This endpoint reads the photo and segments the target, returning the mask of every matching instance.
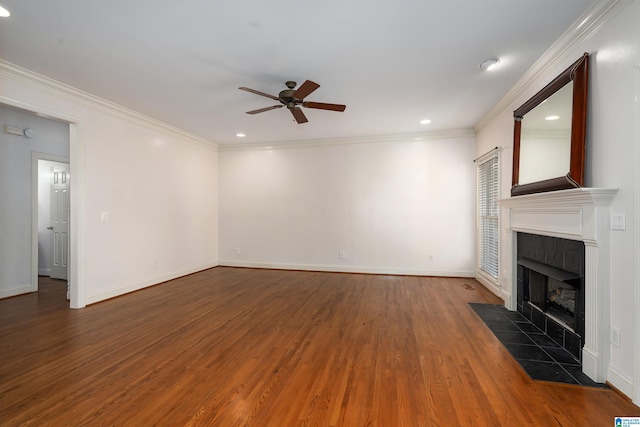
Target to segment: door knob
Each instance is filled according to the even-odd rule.
[[[48,226],[47,229],[49,230],[53,230],[53,226]]]

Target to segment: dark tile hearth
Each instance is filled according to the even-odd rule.
[[[597,383],[582,373],[580,362],[570,353],[560,346],[523,316],[519,313],[510,311],[501,305],[474,303],[469,303],[472,308],[533,380],[547,381],[601,388],[608,388],[607,384]]]

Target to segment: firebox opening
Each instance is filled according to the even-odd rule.
[[[576,334],[582,335],[576,314],[580,299],[581,280],[580,275],[543,263],[525,258],[521,258],[518,262],[524,269],[525,273],[524,301],[528,302],[548,316],[559,322]]]
[[[523,314],[533,311],[539,312],[542,316],[534,316],[533,313],[527,317],[532,319],[542,331],[549,334],[549,324],[539,319],[546,317],[550,319],[580,340],[584,332],[583,320],[584,316],[582,288],[583,277],[579,274],[562,269],[546,263],[532,260],[524,257],[519,257],[518,262],[521,274],[520,278],[522,285],[522,304],[532,307],[528,310],[524,310]],[[567,334],[559,332],[553,339],[561,345],[565,344]],[[575,348],[573,352],[579,358]]]
[[[517,310],[539,330],[572,354],[578,362],[582,363],[582,351],[585,333],[585,245],[581,241],[517,232],[517,281],[516,286]]]
[[[541,311],[562,324],[573,332],[578,333],[577,326],[576,309],[579,296],[580,288],[579,278],[571,279],[562,281],[550,276],[546,276],[534,270],[529,269],[528,274],[528,286],[525,292],[524,300],[528,302]]]

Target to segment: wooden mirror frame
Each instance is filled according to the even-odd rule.
[[[584,175],[588,88],[588,72],[589,54],[585,53],[582,57],[573,64],[514,112],[514,133],[513,170],[511,196],[559,190],[584,186]],[[572,100],[570,168],[566,176],[548,179],[541,181],[519,185],[521,122],[526,114],[570,82],[574,82]]]

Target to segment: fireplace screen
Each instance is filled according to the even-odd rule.
[[[573,273],[545,264],[523,258],[517,262],[525,269],[524,286],[524,300],[528,302],[543,312],[559,321],[576,332],[580,329],[578,325],[578,308],[577,304],[580,300],[581,277]]]

